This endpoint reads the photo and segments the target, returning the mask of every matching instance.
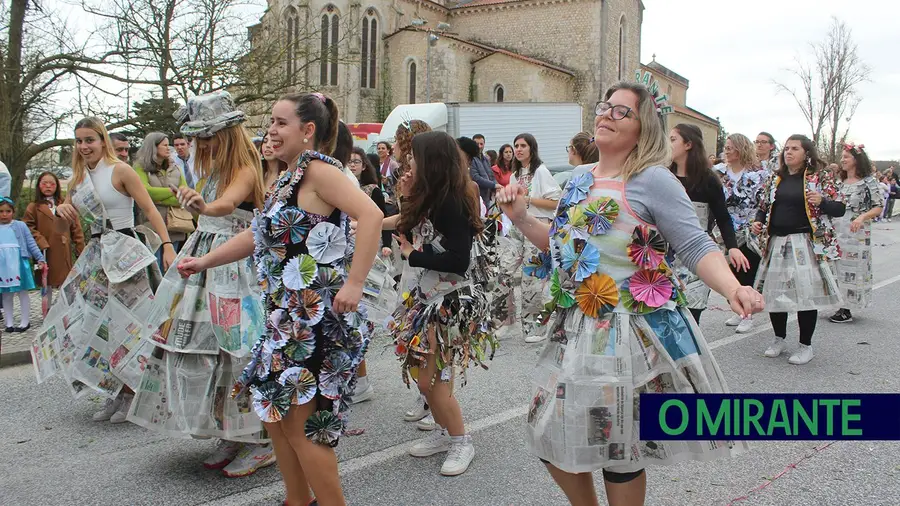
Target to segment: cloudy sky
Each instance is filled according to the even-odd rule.
[[[852,2],[828,0],[758,0],[746,1],[718,0],[643,0],[645,7],[642,30],[641,61],[648,64],[655,52],[657,61],[691,81],[686,104],[710,116],[719,117],[726,131],[743,133],[753,138],[761,129],[771,132],[780,143],[793,132],[807,134],[810,130],[793,98],[785,92],[778,92],[772,81],[777,80],[799,85],[786,69],[791,68],[797,56],[808,58],[807,43],[825,38],[833,15],[846,22],[858,47],[859,56],[872,68],[872,80],[858,87],[862,101],[851,123],[850,140],[864,144],[873,159],[900,160],[900,105],[896,95],[900,88],[900,60],[896,54],[900,45],[900,3],[887,0],[856,0]]]

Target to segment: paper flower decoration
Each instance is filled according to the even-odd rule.
[[[551,281],[550,292],[553,302],[558,306],[564,308],[570,308],[575,304],[575,300],[571,293],[570,293],[561,286],[559,271],[555,270],[551,276]]]
[[[352,375],[352,365],[350,357],[344,351],[333,351],[324,359],[319,376],[319,389],[321,394],[325,397],[333,400],[340,397]]]
[[[343,318],[349,327],[356,328],[363,326],[366,322],[368,318],[367,310],[362,306],[360,305],[357,311],[354,311],[343,314]]]
[[[640,270],[633,274],[629,281],[629,285],[628,290],[634,300],[651,308],[658,308],[667,302],[672,295],[673,286],[670,280],[666,276],[659,272],[654,270]]]
[[[569,221],[568,211],[561,209],[553,220],[551,224],[550,233],[551,236],[555,236],[564,230]]]
[[[298,292],[290,292],[287,303],[288,308],[293,318],[307,325],[312,326],[316,325],[322,318],[325,312],[322,298],[314,291],[309,289],[305,289]]]
[[[666,249],[666,244],[663,238],[656,230],[652,229],[645,225],[637,225],[634,230],[631,243],[627,248],[628,255],[635,264],[643,269],[657,269],[665,257]]]
[[[285,390],[290,393],[290,402],[295,405],[301,405],[311,401],[314,397],[317,391],[317,385],[315,376],[309,370],[304,367],[292,367],[285,370],[279,377],[278,382],[286,387]]]
[[[315,291],[321,296],[327,307],[331,307],[332,300],[343,286],[343,281],[340,275],[334,269],[322,266],[318,268],[318,271],[309,288]]]
[[[585,172],[572,178],[567,185],[560,200],[560,207],[567,208],[584,200],[590,191],[594,181],[593,174],[589,172]]]
[[[282,349],[282,353],[289,359],[295,362],[302,362],[308,359],[312,354],[315,349],[315,336],[311,328],[302,322],[298,321],[293,323],[293,336],[285,345]]]
[[[586,230],[592,235],[600,235],[604,234],[609,230],[619,214],[619,207],[616,201],[608,197],[604,197],[593,201],[585,206],[579,206],[579,209],[583,209]]]
[[[523,274],[541,279],[546,279],[549,277],[552,266],[552,260],[550,254],[547,252],[540,252],[539,254],[531,257],[526,263],[523,268]]]
[[[305,425],[305,433],[307,438],[314,443],[330,446],[334,446],[337,442],[343,430],[343,423],[336,415],[329,411],[321,410],[315,412],[309,416]]]
[[[582,281],[596,271],[599,265],[600,255],[599,250],[590,243],[582,239],[572,239],[564,244],[561,250],[561,266],[577,281]]]
[[[347,244],[346,238],[344,234],[338,227],[331,223],[325,222],[321,222],[314,227],[310,232],[306,242],[309,253],[318,263],[325,264],[329,264],[343,257],[344,257]]]
[[[618,294],[618,290],[613,279],[609,275],[594,273],[584,280],[580,287],[575,291],[575,299],[582,311],[588,316],[596,318],[603,314],[613,310],[618,303],[619,298]]]
[[[281,284],[282,268],[279,262],[272,255],[263,255],[257,265],[257,273],[258,283],[261,289],[265,293],[273,293]]]
[[[274,239],[285,244],[292,243],[296,244],[302,242],[304,238],[309,230],[310,224],[309,220],[305,213],[296,207],[288,207],[278,211],[271,219],[270,229]]]
[[[282,417],[286,414],[290,406],[291,397],[289,392],[287,391],[274,381],[268,381],[256,387],[251,387],[253,392],[252,397],[252,404],[256,413],[263,422],[270,423],[281,421]]]
[[[310,255],[302,254],[289,260],[284,268],[283,275],[283,282],[285,287],[291,290],[301,290],[308,287],[317,273],[317,265],[315,260]]]

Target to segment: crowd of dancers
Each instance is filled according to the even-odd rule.
[[[275,102],[260,154],[242,124],[245,118],[225,92],[192,98],[180,114],[181,132],[195,141],[195,172],[202,184],[170,190],[180,207],[200,218],[176,256],[169,230],[136,171],[116,157],[113,142],[101,121],[88,117],[76,123],[72,181],[55,214],[71,223],[89,222],[92,235],[64,283],[32,350],[39,377],[59,371],[75,394],[100,393],[109,398],[94,420],[129,421],[172,436],[220,439],[204,466],[242,477],[277,461],[289,506],[345,504],[334,449],[347,431],[351,403],[372,397],[364,359],[374,337],[387,334],[400,363],[403,381],[421,396],[405,417],[430,433],[409,447],[413,458],[447,453],[439,473],[450,476],[465,473],[476,455],[455,390],[478,376],[466,373],[488,367],[501,338],[517,335],[530,343],[546,341],[532,375],[532,402],[525,421],[527,448],[547,469],[573,506],[598,504],[592,473],[602,469],[609,505],[644,504],[647,465],[714,459],[747,450],[743,442],[642,442],[638,423],[641,392],[726,393],[726,381],[698,327],[712,289],[726,298],[735,315],[725,324],[748,333],[755,313],[767,310],[775,333],[765,355],[774,359],[787,351],[787,314],[798,314],[800,343],[787,361],[798,366],[810,362],[818,310],[835,308],[831,321],[851,322],[851,311],[872,303],[871,221],[881,214],[882,194],[863,146],[846,145],[836,179],[820,160],[815,145],[801,134],[788,137],[779,153],[770,134],[728,136],[724,162],[710,169],[699,128],[681,123],[667,132],[655,83],[619,82],[597,106],[593,135],[578,134],[569,149],[578,165],[562,187],[541,163],[535,138],[524,133],[500,150],[498,166],[481,169],[482,148],[410,118],[399,125],[394,145],[378,144],[378,161],[355,149],[334,101],[319,93],[290,94]],[[373,263],[397,260],[397,287],[369,293]],[[105,324],[110,351],[91,344]],[[134,203],[150,224],[135,231]],[[388,306],[388,324],[373,315]]]

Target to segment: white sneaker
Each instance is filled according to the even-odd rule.
[[[354,391],[350,396],[351,405],[367,401],[374,397],[374,387],[367,377],[358,377]]]
[[[547,334],[545,333],[540,333],[542,334],[538,334],[526,337],[525,340],[526,343],[537,343],[547,339]]]
[[[461,436],[460,440],[452,442],[449,450],[441,469],[441,474],[445,476],[456,476],[464,473],[468,468],[475,456],[475,451],[471,436],[470,435]]]
[[[107,421],[118,411],[122,401],[122,396],[120,395],[114,399],[108,398],[105,401],[103,409],[93,414],[92,419],[98,422]]]
[[[752,318],[747,318],[741,320],[741,321],[735,330],[736,333],[746,333],[750,332],[753,328],[753,322]]]
[[[218,443],[215,451],[203,461],[203,466],[208,469],[222,469],[232,462],[245,445],[242,443],[221,439]]]
[[[786,347],[785,339],[780,337],[776,336],[771,344],[764,353],[764,356],[770,358],[776,358],[786,351],[787,345]]]
[[[416,424],[416,429],[423,431],[433,431],[436,427],[435,421],[432,414],[429,412],[423,419],[419,420]]]
[[[408,452],[411,456],[418,457],[427,457],[432,455],[450,450],[451,444],[451,438],[444,428],[434,430],[434,431],[411,447]]]
[[[246,444],[241,449],[236,456],[223,470],[224,475],[231,478],[250,476],[260,469],[271,465],[275,463],[276,459],[273,448],[270,444]]]
[[[430,409],[425,408],[425,403],[424,399],[420,397],[416,402],[404,415],[404,420],[408,422],[413,422],[418,421],[422,419],[426,416],[430,414]]]
[[[113,424],[125,423],[134,396],[126,393],[123,397],[118,410],[110,417],[109,422]]]
[[[739,316],[741,315],[733,314],[730,318],[726,320],[725,325],[731,327],[736,327],[738,326],[742,323],[743,319]]]
[[[802,365],[806,364],[812,360],[814,356],[813,351],[811,345],[806,345],[800,344],[798,349],[791,356],[788,361],[790,364],[797,365]]]

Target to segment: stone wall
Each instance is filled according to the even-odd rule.
[[[476,96],[478,102],[496,102],[495,89],[499,84],[504,88],[504,102],[567,102],[572,100],[574,79],[554,71],[543,69],[538,66],[507,55],[497,53],[481,60],[474,64]]]
[[[680,123],[684,123],[697,126],[702,131],[704,146],[707,155],[711,154],[715,154],[716,145],[718,134],[718,127],[705,121],[702,121],[686,114],[679,112],[674,112],[666,116],[667,129],[672,129],[676,125]]]

